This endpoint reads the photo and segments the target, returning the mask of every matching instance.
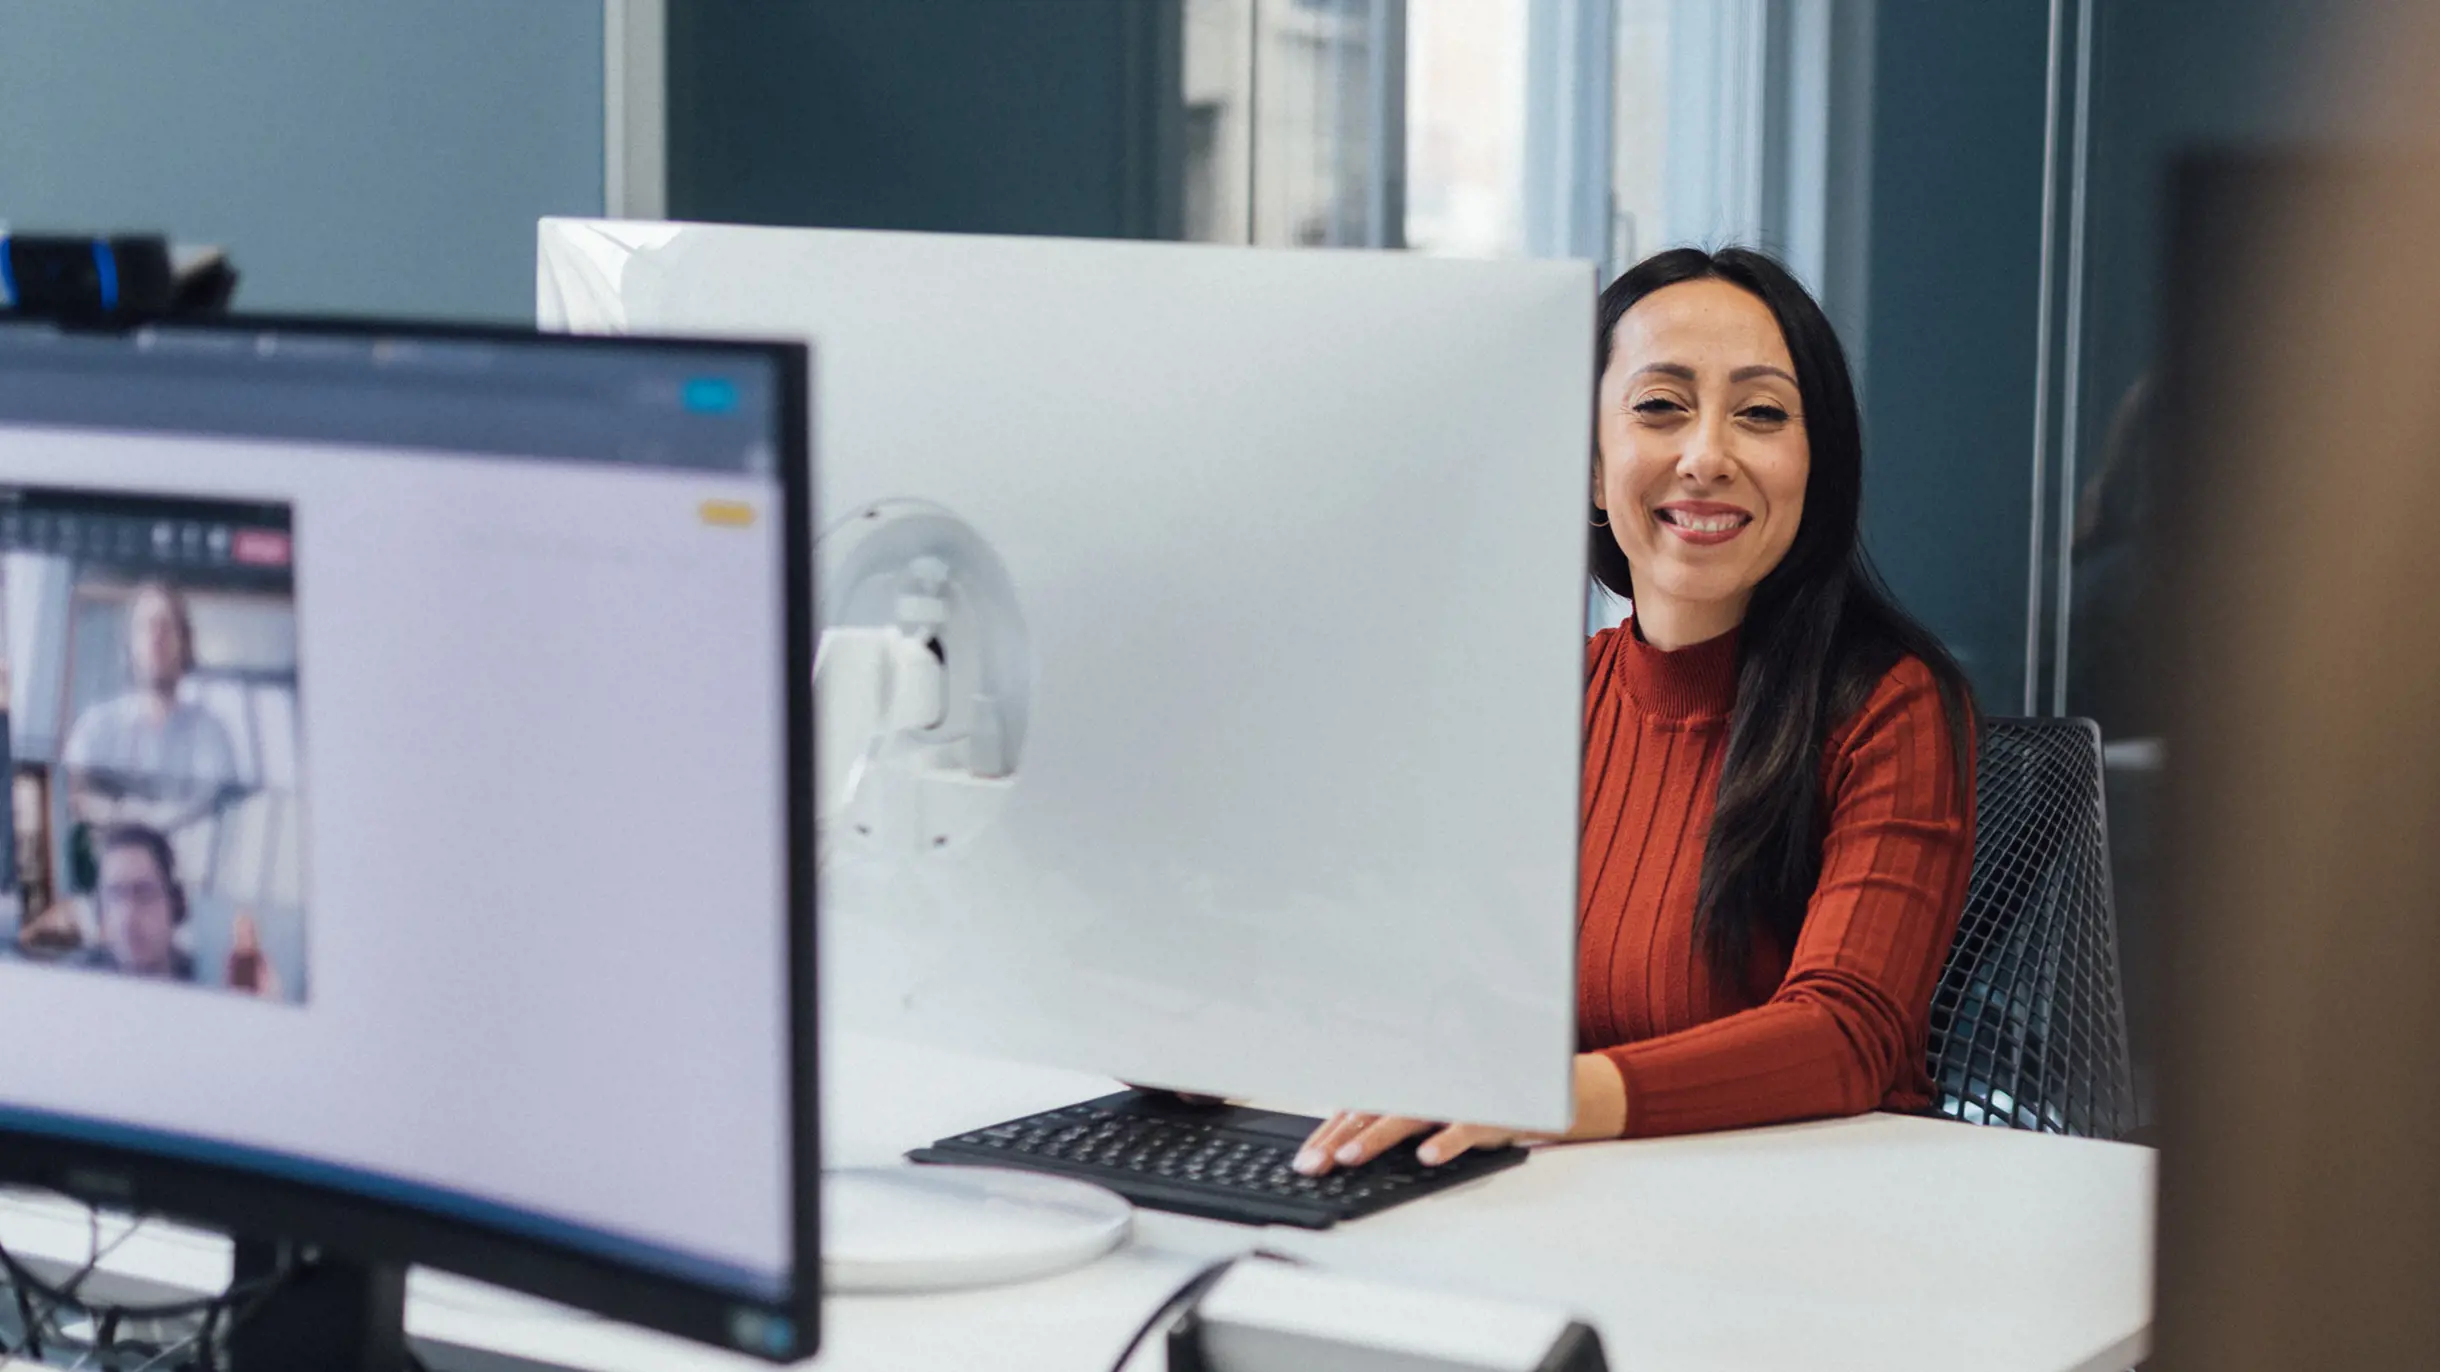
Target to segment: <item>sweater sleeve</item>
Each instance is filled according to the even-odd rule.
[[[1666,1135],[1860,1113],[1916,1088],[1922,1075],[1931,996],[1960,916],[1973,845],[1972,792],[1959,786],[1950,736],[1934,678],[1910,657],[1891,670],[1862,709],[1832,739],[1824,776],[1830,808],[1820,876],[1783,981],[1766,1003],[1682,1031],[1605,1050],[1626,1084],[1629,1136]]]

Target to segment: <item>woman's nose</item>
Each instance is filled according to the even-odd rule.
[[[1728,450],[1727,437],[1720,424],[1705,418],[1693,425],[1679,459],[1678,470],[1681,476],[1691,477],[1707,485],[1726,481],[1734,475],[1734,464]]]

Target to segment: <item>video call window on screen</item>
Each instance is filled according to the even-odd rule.
[[[292,512],[286,504],[0,486],[0,705],[11,794],[0,858],[0,955],[78,975],[110,974],[301,1005],[308,997]]]

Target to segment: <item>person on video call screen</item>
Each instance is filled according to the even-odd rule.
[[[68,736],[62,758],[71,780],[71,803],[78,818],[94,824],[136,823],[167,834],[205,814],[238,779],[235,750],[225,728],[207,709],[179,698],[179,684],[194,666],[193,629],[185,597],[174,588],[156,580],[137,587],[128,606],[128,656],[133,682],[123,694],[87,706],[78,716]]]
[[[191,982],[198,980],[195,959],[178,946],[177,934],[188,913],[187,895],[178,878],[172,847],[160,833],[138,824],[116,824],[103,829],[96,843],[98,874],[95,892],[99,929],[99,942],[76,950],[69,959],[76,965],[133,975]],[[223,978],[229,988],[278,1000],[283,995],[276,972],[262,954],[258,935],[249,917],[238,916]],[[66,934],[43,926],[65,922],[65,907],[58,907],[35,922],[35,936]]]

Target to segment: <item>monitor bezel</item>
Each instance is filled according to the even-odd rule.
[[[776,473],[781,491],[788,931],[789,1201],[793,1216],[791,1289],[778,1300],[609,1259],[586,1249],[416,1206],[239,1167],[26,1131],[0,1123],[0,1183],[38,1187],[105,1208],[160,1216],[231,1234],[307,1242],[361,1263],[429,1266],[660,1331],[782,1363],[809,1358],[820,1348],[820,1158],[816,991],[813,658],[815,644],[811,427],[812,350],[804,340],[559,334],[526,328],[382,318],[231,314],[204,318],[61,324],[74,333],[126,333],[141,328],[182,331],[311,333],[526,346],[562,350],[691,352],[763,356],[777,371]],[[771,1328],[739,1316],[788,1319],[794,1335],[785,1348],[751,1342],[744,1331]],[[0,322],[41,319],[23,311],[0,310]]]

